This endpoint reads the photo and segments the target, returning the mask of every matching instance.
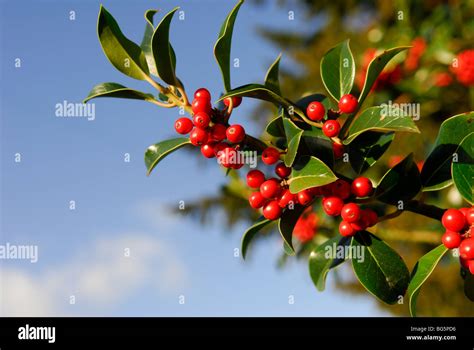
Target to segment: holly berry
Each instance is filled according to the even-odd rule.
[[[333,216],[337,216],[340,215],[344,203],[342,199],[338,197],[333,196],[331,197],[327,197],[323,199],[322,204],[323,208],[327,215]]]
[[[256,170],[252,170],[250,171],[249,171],[246,178],[247,184],[250,187],[255,189],[260,187],[265,180],[265,176],[262,171]]]
[[[241,103],[242,101],[242,97],[238,96],[234,96],[233,98],[232,96],[232,102],[233,108],[234,108],[238,107]],[[228,107],[230,103],[230,98],[228,97],[224,99],[223,102],[226,107]]]
[[[214,154],[217,156],[219,156],[221,151],[230,146],[226,143],[222,142],[218,143],[214,146]]]
[[[304,206],[308,205],[313,199],[313,197],[310,192],[309,190],[303,190],[299,192],[298,192],[297,196],[298,202],[299,203]]]
[[[331,193],[335,196],[339,197],[344,200],[345,200],[350,197],[351,191],[351,185],[346,181],[342,179],[337,179],[334,183],[330,184],[331,186]]]
[[[357,108],[358,104],[357,98],[350,94],[345,94],[347,95],[342,96],[338,104],[339,110],[343,113],[345,113],[350,114],[355,112]]]
[[[474,258],[474,238],[468,238],[464,240],[460,243],[459,250],[460,257],[466,260],[473,260]]]
[[[474,275],[474,260],[469,260],[467,264],[468,264],[468,268],[470,273]]]
[[[350,223],[343,220],[339,225],[339,231],[341,235],[345,237],[349,237],[355,235],[356,231],[351,225]]]
[[[201,112],[208,114],[211,112],[212,108],[211,104],[209,100],[204,98],[195,98],[192,102],[192,110],[194,114]]]
[[[465,217],[468,224],[470,226],[474,224],[474,207],[470,207],[472,208],[465,208],[467,209],[466,212]]]
[[[214,147],[215,147],[214,143],[206,143],[201,146],[201,152],[205,158],[211,158],[215,157]]]
[[[260,187],[260,191],[264,198],[271,199],[277,197],[280,192],[281,188],[279,181],[275,179],[270,179],[263,182]]]
[[[211,100],[211,95],[209,91],[205,88],[200,88],[196,90],[194,94],[194,99],[201,99],[206,100],[210,102]]]
[[[221,141],[225,139],[226,137],[226,132],[227,128],[225,125],[221,124],[215,124],[211,127],[210,132],[210,138],[216,141]]]
[[[262,153],[262,160],[265,164],[270,165],[274,164],[279,160],[280,156],[280,154],[278,150],[272,147],[267,147]]]
[[[367,227],[371,227],[377,224],[378,220],[378,216],[376,212],[373,210],[369,208],[367,208],[362,210],[362,217],[365,221],[367,225]]]
[[[336,143],[334,143],[332,144],[333,152],[335,159],[338,159],[342,157],[344,153],[344,147],[342,144]]]
[[[278,202],[279,206],[283,208],[287,207],[290,203],[295,203],[295,195],[292,193],[291,193],[289,189],[285,189],[280,197]]]
[[[249,198],[249,203],[252,208],[256,209],[260,208],[265,204],[267,200],[262,196],[260,192],[257,191],[252,193]]]
[[[366,197],[371,195],[373,190],[373,186],[371,180],[366,177],[359,177],[355,179],[354,179],[351,185],[351,191],[354,196],[359,197]]]
[[[193,118],[194,125],[200,128],[204,129],[208,127],[211,120],[208,114],[207,114],[203,112],[199,112],[195,114]]]
[[[236,150],[231,147],[227,146],[219,152],[217,153],[218,163],[220,164],[226,168],[231,168],[233,164],[232,162],[236,157]]]
[[[352,228],[356,231],[361,231],[366,229],[367,227],[367,223],[362,216],[358,221],[351,223],[350,224]]]
[[[290,167],[286,167],[284,163],[282,162],[281,162],[276,165],[275,170],[276,175],[280,177],[280,178],[284,178],[288,177],[291,173],[291,169]]]
[[[197,146],[201,146],[203,144],[207,142],[208,138],[208,133],[204,130],[200,128],[196,127],[191,131],[190,137],[190,141],[193,145]]]
[[[275,220],[279,218],[281,216],[282,212],[282,208],[279,206],[277,201],[273,200],[264,206],[263,212],[263,216],[267,219],[271,220]]]
[[[176,120],[175,125],[175,129],[177,133],[182,134],[188,134],[193,128],[193,122],[188,118],[183,117]]]
[[[452,231],[459,232],[465,227],[466,223],[466,219],[462,212],[456,209],[449,209],[444,212],[444,213],[442,217],[442,225],[448,230]]]
[[[340,123],[336,120],[327,120],[323,125],[322,129],[324,134],[328,137],[336,137],[339,133],[341,128]]]
[[[462,239],[461,235],[456,232],[447,230],[443,235],[442,238],[442,242],[445,246],[446,248],[450,249],[454,249],[459,247],[461,243]]]
[[[244,128],[240,125],[238,123],[227,128],[226,132],[226,136],[229,141],[233,143],[239,143],[243,141],[245,137],[245,132]]]
[[[349,223],[353,223],[359,220],[361,216],[361,211],[358,205],[354,203],[348,203],[343,206],[341,212],[341,216],[343,220],[349,222]]]
[[[324,117],[325,113],[325,109],[324,105],[320,102],[316,101],[312,101],[308,106],[306,110],[306,113],[309,119],[313,121],[321,121]]]

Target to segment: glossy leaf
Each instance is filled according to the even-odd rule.
[[[355,65],[353,56],[349,46],[349,40],[346,40],[328,51],[322,58],[320,70],[323,83],[326,89],[333,99],[337,101],[344,95],[351,92],[355,76]]]
[[[361,231],[354,236],[352,240],[351,246],[354,251],[364,251],[364,255],[363,259],[352,258],[352,263],[355,274],[362,285],[373,295],[382,301],[388,304],[394,304],[405,294],[410,278],[408,269],[399,254],[379,238],[365,231]]]
[[[242,238],[241,244],[241,248],[242,258],[245,259],[246,257],[249,246],[250,243],[259,231],[264,227],[272,222],[273,221],[267,220],[269,219],[264,219],[256,223],[246,230]]]
[[[85,103],[90,100],[95,98],[104,97],[109,97],[129,99],[145,100],[146,101],[154,99],[153,95],[125,87],[123,85],[111,82],[105,82],[107,83],[102,83],[95,86],[93,88],[88,95],[82,102]]]
[[[283,118],[283,124],[287,141],[288,143],[287,152],[284,158],[284,162],[287,167],[292,166],[293,162],[295,161],[301,139],[303,132],[303,130],[296,126],[296,124],[288,118]]]
[[[424,187],[422,191],[436,191],[447,187],[452,184],[451,169],[451,165],[453,158],[453,154],[457,152],[458,147],[461,142],[469,133],[474,132],[474,112],[470,112],[451,117],[443,122],[440,127],[439,132],[432,151],[424,163],[421,173],[421,180]]]
[[[347,258],[344,253],[345,247],[346,245],[350,244],[351,238],[337,236],[330,239],[312,250],[309,256],[309,267],[310,275],[315,286],[320,291],[324,291],[327,274],[333,268],[338,266],[344,262]],[[342,257],[339,257],[340,254],[339,250],[342,250]]]
[[[449,250],[443,245],[441,245],[436,248],[432,250],[419,259],[413,270],[411,275],[411,279],[409,284],[407,294],[409,298],[409,308],[411,316],[416,316],[416,304],[420,289],[425,282],[429,277],[441,259],[446,253]]]
[[[383,155],[390,145],[394,137],[393,133],[384,133],[369,131],[358,136],[348,147],[349,160],[353,169],[357,174],[361,174],[376,163],[377,160]]]
[[[474,201],[473,197],[474,177],[474,132],[471,133],[462,140],[456,152],[458,157],[456,162],[452,161],[452,178],[457,189],[465,200],[472,205]]]
[[[328,166],[332,169],[334,166],[334,154],[333,150],[332,143],[325,135],[319,135],[318,132],[305,130],[303,133],[302,138],[300,144],[300,150],[297,152],[301,155],[305,155],[314,156],[321,160]],[[317,130],[322,134],[321,129],[315,128]]]
[[[281,95],[279,80],[279,65],[281,58],[281,53],[277,58],[272,64],[267,72],[265,79],[265,86],[277,93],[279,95]]]
[[[231,89],[230,66],[231,45],[234,23],[239,9],[243,2],[243,0],[240,0],[227,16],[222,26],[217,40],[214,47],[214,55],[217,61],[222,74],[225,90],[225,91],[229,91]]]
[[[153,145],[149,146],[145,153],[145,162],[147,169],[147,174],[148,176],[158,163],[169,154],[186,145],[191,144],[188,138],[174,138],[176,139],[171,139],[160,142]]]
[[[285,136],[285,132],[283,124],[283,118],[280,114],[279,116],[271,120],[267,126],[265,130],[268,134],[274,137],[283,137]]]
[[[147,62],[144,54],[141,48],[136,44],[125,37],[116,21],[110,13],[101,5],[99,14],[97,28],[99,40],[102,48],[105,54],[114,67],[115,67],[121,72],[135,79],[144,80],[149,74]]]
[[[411,117],[403,115],[400,110],[391,109],[390,112],[394,114],[387,115],[383,115],[387,112],[385,107],[378,106],[374,107],[368,108],[361,113],[350,126],[348,137],[343,142],[344,144],[348,144],[361,134],[367,131],[398,131],[419,133],[419,131]]]
[[[149,71],[152,75],[158,76],[158,72],[156,66],[152,50],[152,40],[153,34],[155,29],[153,20],[154,16],[158,11],[151,9],[145,12],[144,16],[146,21],[146,25],[144,35],[140,46],[145,56],[148,65]]]
[[[302,190],[331,183],[337,180],[337,178],[329,167],[321,160],[313,156],[303,156],[293,165],[292,177],[288,180],[289,184],[289,188],[292,193],[296,193]]]
[[[163,81],[170,85],[178,86],[179,82],[176,77],[176,57],[173,49],[169,41],[169,34],[171,22],[174,14],[178,9],[178,6],[163,17],[161,21],[157,26],[153,34],[151,43],[152,47],[152,51],[158,75]]]
[[[292,242],[292,237],[294,228],[298,220],[307,207],[301,206],[303,205],[296,204],[293,209],[286,209],[283,213],[281,217],[278,222],[279,231],[283,239],[285,252],[289,255],[294,255],[295,251]]]

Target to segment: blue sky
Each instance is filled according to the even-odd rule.
[[[100,1],[7,1],[1,2],[1,243],[39,245],[39,261],[35,264],[22,260],[0,260],[0,315],[208,316],[384,316],[370,296],[353,296],[335,290],[331,277],[328,290],[321,294],[312,285],[305,263],[292,263],[282,271],[276,268],[276,260],[281,252],[281,242],[276,238],[253,247],[251,260],[244,262],[233,254],[246,227],[240,224],[229,233],[218,213],[214,224],[203,227],[191,218],[173,217],[166,211],[180,201],[216,193],[225,179],[215,163],[204,166],[188,152],[177,152],[162,162],[150,177],[145,176],[143,153],[150,144],[174,136],[173,124],[178,115],[176,110],[161,109],[145,102],[114,99],[96,99],[96,117],[94,121],[78,118],[56,118],[55,105],[64,101],[79,103],[96,83],[110,81],[151,92],[147,84],[124,76],[109,64],[100,47],[96,33],[96,22]],[[171,40],[178,56],[177,72],[189,93],[204,85],[216,96],[222,91],[221,77],[211,51],[221,24],[234,2],[213,0],[195,1],[103,1],[104,5],[116,18],[125,34],[134,41],[140,42],[145,23],[142,15],[148,8],[159,8],[165,12],[179,5],[185,12],[185,20],[175,19],[172,24]],[[242,6],[236,25],[232,56],[240,59],[240,67],[231,69],[233,86],[254,82],[261,82],[268,66],[280,52],[255,34],[256,25],[280,26],[291,30],[304,30],[319,23],[309,23],[296,11],[294,21],[288,21],[288,9],[270,6],[256,7],[249,3]],[[252,101],[245,101],[232,118],[256,133],[248,115],[256,104]],[[15,153],[21,153],[22,162],[14,162]],[[76,201],[76,210],[69,210],[70,200]],[[122,161],[126,152],[132,157],[129,163]],[[16,58],[21,58],[21,68],[14,67]],[[75,295],[76,304],[69,304],[70,295]],[[282,64],[287,66],[292,63],[284,56]],[[70,11],[75,11],[75,21],[69,19]],[[131,255],[124,258],[124,249],[130,249]],[[179,304],[179,296],[185,296],[185,304]],[[294,304],[288,304],[289,295],[294,296]]]

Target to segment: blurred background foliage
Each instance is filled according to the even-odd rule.
[[[365,102],[366,106],[381,104],[390,100],[394,103],[408,102],[420,104],[421,119],[416,122],[422,134],[399,134],[384,156],[365,175],[378,181],[385,171],[412,151],[421,167],[433,144],[441,122],[451,116],[474,109],[473,56],[461,63],[459,54],[474,47],[474,1],[408,0],[380,1],[302,0],[279,0],[278,5],[303,23],[318,24],[313,28],[302,27],[300,31],[282,31],[276,22],[274,28],[258,27],[256,32],[283,52],[283,62],[280,72],[280,82],[283,95],[294,101],[309,93],[324,92],[319,70],[321,58],[328,49],[348,38],[357,64],[356,81],[353,93],[357,95],[364,81],[366,67],[376,52],[398,46],[413,46],[407,52],[396,56],[382,74],[375,89]],[[459,263],[455,257],[447,256],[424,286],[418,302],[418,314],[438,316],[474,316],[474,304],[463,294],[464,282],[460,276]],[[421,256],[439,244],[443,230],[440,223],[412,213],[405,213],[397,218],[377,225],[374,233],[387,241],[402,255],[410,270]],[[222,187],[219,194],[186,205],[186,214],[191,213],[205,225],[214,210],[225,210],[229,227],[242,220],[252,224],[259,216],[247,203],[248,189],[239,177],[245,174],[229,173],[229,183]],[[297,258],[306,259],[310,248],[336,233],[336,226],[327,216],[319,215],[321,205],[317,204],[312,207],[315,215],[300,221],[295,230],[298,253]],[[451,185],[445,190],[421,194],[427,202],[443,207],[458,207],[466,204]],[[349,272],[351,266],[344,266],[337,271],[336,285],[348,293],[368,293]],[[263,128],[276,112],[270,104],[262,103],[253,113],[255,122]],[[379,302],[379,306],[397,315],[408,315],[407,303],[391,307]],[[247,3],[263,13],[271,1],[254,0]],[[288,260],[294,259],[283,254],[276,266],[283,267]],[[271,224],[260,237],[276,229]],[[465,66],[472,72],[466,78]]]

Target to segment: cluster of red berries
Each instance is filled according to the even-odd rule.
[[[239,146],[245,139],[246,134],[244,129],[240,124],[228,125],[228,116],[222,111],[212,108],[210,92],[204,88],[199,88],[194,94],[194,99],[192,102],[193,120],[183,117],[175,121],[175,130],[180,134],[189,134],[190,141],[194,146],[199,146],[204,157],[209,158],[218,157],[219,161],[224,167],[237,169],[241,168],[243,164],[236,155],[237,150]],[[232,97],[233,108],[238,107],[241,103],[242,97]],[[227,107],[230,102],[230,98],[224,99],[224,103]]]
[[[466,86],[470,86],[474,85],[474,49],[465,50],[458,54],[457,59],[457,64],[451,66],[451,68],[457,79],[460,83]]]
[[[313,121],[322,121],[326,117],[327,120],[323,123],[322,130],[325,135],[330,138],[333,138],[338,136],[341,129],[341,126],[337,119],[330,119],[334,116],[338,116],[342,113],[350,114],[355,112],[358,106],[358,102],[357,98],[350,94],[345,94],[339,101],[338,106],[339,110],[335,113],[327,114],[324,105],[318,101],[311,102],[307,107],[306,114],[309,119]],[[343,145],[338,142],[333,142],[333,151],[336,158],[340,158],[343,153]]]
[[[471,274],[474,274],[474,238],[473,234],[474,220],[474,207],[469,208],[451,209],[445,210],[441,221],[446,230],[446,231],[442,237],[443,244],[449,249],[459,248],[459,255],[462,266],[469,270]]]

